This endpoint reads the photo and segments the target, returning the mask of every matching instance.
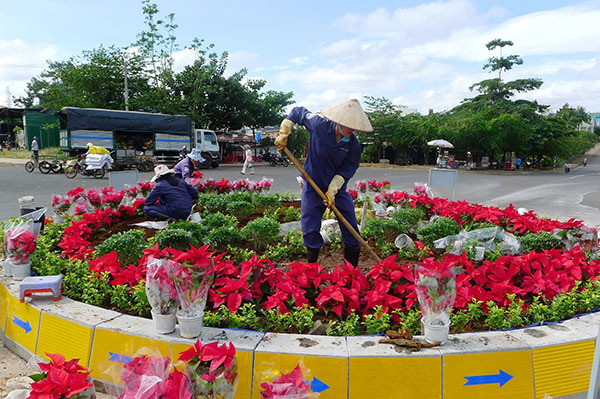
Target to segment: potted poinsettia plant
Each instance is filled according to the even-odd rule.
[[[208,245],[199,248],[191,247],[191,249],[177,256],[174,260],[170,274],[175,286],[178,295],[179,305],[180,309],[176,313],[177,321],[179,325],[181,336],[185,338],[193,338],[198,336],[203,325],[204,309],[206,302],[209,289],[214,279],[214,263],[212,257],[212,253],[208,251]]]
[[[310,382],[305,381],[300,365],[297,365],[290,373],[284,374],[276,378],[274,378],[272,382],[265,382],[261,383],[261,398],[264,399],[292,398],[297,399],[309,399],[311,396]]]
[[[45,353],[50,359],[50,363],[37,363],[42,373],[30,376],[34,381],[31,385],[32,390],[28,399],[61,399],[65,398],[76,399],[92,399],[97,397],[90,377],[89,376],[90,372],[84,367],[78,364],[79,359],[74,359],[67,361],[63,355]]]
[[[448,335],[450,323],[450,314],[455,302],[456,294],[456,270],[453,263],[444,261],[438,262],[431,258],[425,258],[422,264],[415,266],[415,286],[417,297],[421,307],[422,315],[422,324],[426,341],[445,343]]]
[[[211,399],[215,398],[224,399],[230,399],[234,396],[238,378],[236,352],[235,346],[232,343],[219,345],[218,341],[203,345],[199,339],[193,346],[180,354],[179,359],[181,361],[186,362],[186,373],[191,383],[195,399]]]
[[[51,205],[55,214],[54,223],[61,223],[65,221],[66,215],[72,204],[72,200],[68,196],[62,195],[53,195]]]
[[[160,334],[169,334],[175,330],[176,320],[175,314],[179,307],[178,300],[177,291],[171,276],[171,272],[176,266],[171,260],[164,258],[149,257],[147,264],[147,269],[145,289],[148,300],[151,307],[151,312],[155,325],[156,332]]]
[[[139,356],[125,364],[121,373],[121,378],[123,382],[123,392],[118,399],[192,399],[192,393],[189,379],[185,374],[171,367],[170,357]]]
[[[30,275],[31,266],[30,259],[31,254],[35,251],[36,245],[37,235],[33,233],[34,229],[33,222],[30,218],[26,220],[21,220],[11,223],[6,227],[5,234],[5,246],[8,257],[12,263],[11,267],[14,280],[21,280]]]

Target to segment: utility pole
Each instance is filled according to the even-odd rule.
[[[125,53],[123,57],[124,61],[124,92],[125,110],[129,112],[129,100],[128,87],[127,58]]]
[[[7,99],[7,107],[10,108],[12,107],[12,103],[10,90],[9,86],[6,87]]]

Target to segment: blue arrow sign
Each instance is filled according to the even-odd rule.
[[[310,386],[313,393],[319,393],[326,390],[330,388],[330,387],[315,377],[314,376]]]
[[[31,325],[30,325],[29,321],[25,321],[21,320],[15,316],[13,315],[14,318],[13,321],[14,324],[20,327],[24,330],[26,334],[31,331],[32,331]]]
[[[483,375],[477,376],[470,376],[464,377],[468,381],[463,385],[475,385],[492,384],[499,383],[500,388],[511,379],[514,377],[500,369],[498,374]]]
[[[135,358],[127,356],[115,353],[109,352],[108,352],[110,356],[108,360],[111,361],[121,363],[126,363],[131,362]]]

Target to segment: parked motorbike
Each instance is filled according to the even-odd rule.
[[[274,154],[273,154],[270,161],[270,165],[274,167],[274,166],[278,165],[282,165],[286,168],[289,164],[287,157]]]
[[[65,176],[68,178],[74,178],[78,173],[84,176],[92,176],[95,178],[100,179],[104,177],[106,172],[104,167],[96,168],[92,168],[88,169],[88,165],[84,162],[83,158],[80,154],[76,160],[69,161],[64,169]]]

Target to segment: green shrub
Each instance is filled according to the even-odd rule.
[[[265,248],[270,244],[274,243],[279,237],[279,223],[269,218],[258,218],[248,223],[241,231],[242,238],[246,241],[252,243],[256,249],[261,249]]]
[[[361,334],[361,325],[360,316],[355,313],[350,313],[345,320],[337,321],[330,321],[326,330],[326,334],[330,336],[352,336]]]
[[[198,201],[198,206],[201,212],[208,213],[225,212],[228,201],[228,196],[215,194],[200,194]]]
[[[280,260],[289,259],[306,253],[306,248],[303,241],[302,233],[292,231],[285,234],[282,238],[282,240],[274,245],[269,245],[263,254],[263,257],[274,260]]]
[[[553,248],[563,248],[564,244],[560,239],[549,232],[540,232],[536,233],[532,233],[528,234],[520,239],[521,248],[521,252],[526,253],[533,251],[539,252],[539,251],[552,249]]]
[[[277,196],[273,195],[266,195],[262,196],[254,196],[253,201],[254,206],[255,205],[256,209],[264,211],[270,209],[270,210],[278,208],[281,206],[280,202]]]
[[[425,218],[425,211],[421,209],[405,208],[396,211],[391,214],[392,219],[398,226],[399,232],[404,233],[412,233],[416,230],[418,222]]]
[[[242,237],[238,231],[233,227],[222,226],[216,228],[209,233],[206,239],[206,243],[215,248],[220,249],[225,249],[229,246],[237,246],[242,242]]]
[[[370,220],[365,223],[365,227],[362,231],[361,234],[365,239],[370,238],[374,238],[376,242],[384,243],[392,239],[401,232],[396,222],[392,220],[386,219],[374,219]]]
[[[197,241],[201,242],[203,236],[206,232],[204,227],[198,223],[195,223],[187,221],[179,221],[169,225],[169,229],[177,229],[182,230],[189,231]]]
[[[211,214],[205,217],[199,224],[201,226],[205,229],[207,229],[210,231],[219,227],[236,227],[238,222],[235,216],[225,215],[219,212],[217,213]]]
[[[241,201],[250,203],[254,200],[252,194],[248,193],[232,193],[227,196],[229,202],[237,201]]]
[[[146,240],[144,230],[133,229],[128,231],[112,235],[97,247],[98,257],[116,250],[119,261],[123,267],[130,264],[136,264],[142,258],[144,250],[146,246]]]
[[[292,206],[285,208],[281,208],[281,212],[283,220],[283,222],[287,222],[296,221],[300,220],[300,210]]]
[[[236,201],[232,201],[227,204],[226,211],[230,214],[234,216],[238,219],[242,219],[253,214],[255,211],[255,206],[250,202],[238,200]]]
[[[197,248],[199,245],[198,239],[193,236],[192,232],[181,229],[167,229],[160,231],[156,234],[156,242],[161,250],[167,247],[183,251],[190,249],[190,244]]]
[[[421,237],[421,241],[429,245],[433,244],[435,240],[449,236],[458,234],[461,230],[459,223],[449,218],[443,217],[435,219],[435,220],[425,227],[417,230],[417,234]]]
[[[365,328],[365,333],[369,335],[385,333],[389,329],[391,325],[391,314],[384,312],[382,307],[383,306],[379,305],[374,308],[375,312],[376,313],[364,315],[364,319],[363,324]]]

